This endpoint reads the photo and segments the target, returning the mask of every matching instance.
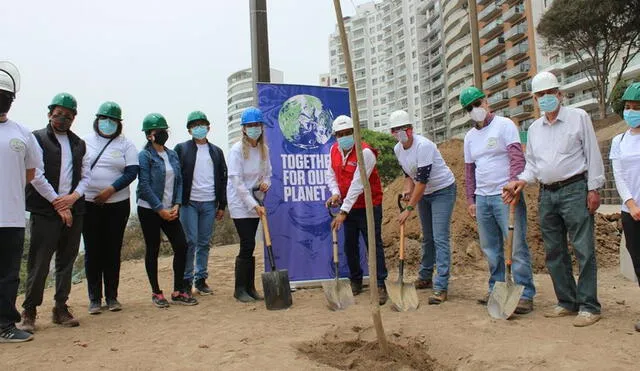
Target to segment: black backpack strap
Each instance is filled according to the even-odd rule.
[[[90,169],[92,170],[95,166],[98,160],[99,160],[103,153],[109,145],[115,138],[116,137],[112,138],[111,138],[102,149],[92,163]]]

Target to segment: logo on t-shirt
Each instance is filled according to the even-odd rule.
[[[498,142],[496,137],[489,137],[487,141],[487,148],[492,149],[496,147]]]
[[[113,159],[122,157],[123,153],[117,150],[115,150],[111,152],[111,155]]]
[[[10,140],[9,144],[11,149],[16,152],[24,152],[26,147],[26,144],[22,141],[20,139],[14,138]]]

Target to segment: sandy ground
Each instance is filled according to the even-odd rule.
[[[81,324],[79,328],[61,328],[49,322],[53,292],[50,288],[45,294],[46,305],[40,308],[35,340],[29,343],[0,346],[0,370],[116,369],[121,370],[179,369],[270,370],[322,370],[335,369],[325,363],[344,369],[383,369],[540,370],[544,369],[619,370],[637,369],[637,351],[640,346],[640,333],[633,332],[633,325],[640,317],[640,291],[636,285],[621,278],[616,270],[608,269],[600,273],[600,298],[604,309],[602,321],[589,328],[573,328],[571,318],[545,319],[541,312],[555,302],[549,276],[535,275],[538,290],[536,309],[532,314],[507,321],[491,320],[483,307],[474,302],[485,290],[485,274],[480,271],[452,277],[449,301],[440,306],[426,306],[427,291],[418,293],[422,304],[415,313],[392,313],[388,304],[381,308],[387,336],[394,345],[394,355],[407,358],[405,366],[382,359],[367,361],[378,352],[370,342],[375,339],[368,303],[368,291],[356,298],[356,304],[341,312],[331,312],[326,309],[324,295],[321,289],[300,290],[294,293],[294,306],[287,311],[267,311],[263,304],[240,304],[232,298],[233,272],[232,262],[238,246],[229,246],[213,249],[210,263],[211,283],[216,293],[212,296],[200,297],[200,305],[192,307],[173,306],[168,309],[157,309],[151,305],[149,288],[142,260],[125,262],[122,267],[120,297],[124,311],[90,316],[86,311],[87,300],[85,282],[73,286],[70,303]],[[161,283],[167,293],[171,282],[171,259],[162,257],[160,264]]]

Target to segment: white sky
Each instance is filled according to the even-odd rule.
[[[140,148],[146,140],[140,130],[143,117],[150,112],[161,112],[167,119],[171,128],[170,147],[189,138],[185,125],[187,114],[195,109],[205,111],[213,125],[208,138],[226,151],[227,144],[226,127],[227,88],[226,79],[230,73],[251,66],[249,10],[249,0],[188,0],[179,2],[166,0],[115,0],[107,1],[71,0],[24,0],[3,2],[2,11],[2,36],[0,40],[0,60],[9,60],[16,64],[21,74],[21,89],[8,116],[34,130],[46,126],[47,106],[54,95],[63,91],[73,94],[78,101],[78,113],[72,129],[81,136],[91,132],[96,110],[103,101],[112,100],[120,104],[123,110],[125,133]],[[332,0],[267,0],[269,22],[270,56],[271,67],[284,71],[284,83],[317,85],[319,73],[329,72],[328,35],[335,30],[335,15]],[[355,14],[354,4],[366,2],[361,0],[341,0],[344,16]]]

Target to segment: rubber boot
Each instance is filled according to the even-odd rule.
[[[262,296],[256,291],[255,284],[255,257],[252,257],[250,261],[249,262],[249,277],[248,279],[246,288],[249,295],[256,300],[264,300],[263,296]]]
[[[247,282],[249,278],[249,274],[248,270],[250,266],[250,262],[237,256],[235,264],[235,283],[234,298],[243,303],[253,302],[256,300],[252,297],[251,297],[247,291]]]

